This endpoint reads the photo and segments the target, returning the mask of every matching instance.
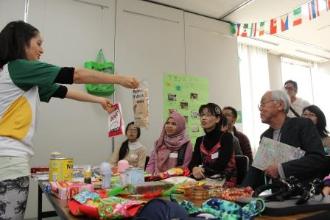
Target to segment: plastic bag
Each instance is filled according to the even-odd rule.
[[[111,62],[106,61],[105,57],[103,53],[102,49],[100,49],[97,55],[96,61],[87,61],[84,63],[84,67],[88,69],[91,69],[111,74],[115,73],[114,72],[114,64]],[[99,96],[109,96],[113,94],[115,90],[113,84],[86,84],[85,86],[88,93]]]

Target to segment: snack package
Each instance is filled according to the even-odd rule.
[[[149,125],[149,91],[147,87],[143,85],[142,86],[142,87],[133,90],[133,105],[134,119],[135,125],[139,127],[143,127],[147,128]]]
[[[125,133],[124,122],[122,115],[122,112],[120,103],[116,103],[112,106],[114,110],[110,113],[109,112],[108,123],[109,130],[108,135],[110,137],[112,137],[124,134]]]

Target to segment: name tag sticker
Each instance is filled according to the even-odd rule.
[[[170,153],[169,157],[172,158],[178,158],[178,153],[176,152],[174,153]]]
[[[219,157],[219,153],[217,152],[211,155],[211,159],[217,159]]]

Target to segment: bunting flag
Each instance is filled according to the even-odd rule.
[[[295,9],[294,8],[292,20],[293,20],[293,26],[296,26],[301,24],[302,23],[302,19],[301,15],[302,9],[303,8],[299,7]]]
[[[282,32],[288,30],[289,28],[289,16],[287,15],[285,15],[281,17],[281,30]]]
[[[250,35],[250,37],[255,37],[257,32],[257,23],[252,23]]]
[[[310,20],[314,19],[321,14],[319,14],[319,9],[318,0],[312,0],[312,1],[308,3],[309,21]]]
[[[270,21],[266,21],[249,23],[239,23],[233,24],[232,22],[230,29],[232,34],[238,37],[254,37],[258,36],[260,37],[266,34],[266,33],[272,35],[289,30],[291,28],[302,24],[303,20],[305,23],[308,14],[309,20],[312,20],[323,14],[323,10],[324,11],[330,12],[330,0],[309,0],[308,2],[294,9],[293,11],[277,17],[270,19]]]
[[[277,20],[278,19],[274,18],[270,20],[270,34],[272,35],[277,33]]]
[[[244,24],[242,28],[242,33],[239,35],[243,37],[247,37],[248,35],[249,24]]]
[[[260,21],[259,28],[259,36],[263,36],[264,34],[264,29],[265,23],[263,20],[261,23]]]

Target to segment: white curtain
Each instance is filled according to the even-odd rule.
[[[262,49],[241,44],[239,44],[240,75],[241,92],[242,102],[242,116],[243,132],[250,138],[251,145],[254,155],[259,145],[259,141],[261,133],[268,128],[268,125],[263,124],[260,119],[258,105],[263,94],[270,89],[269,76],[268,65],[267,50]]]

